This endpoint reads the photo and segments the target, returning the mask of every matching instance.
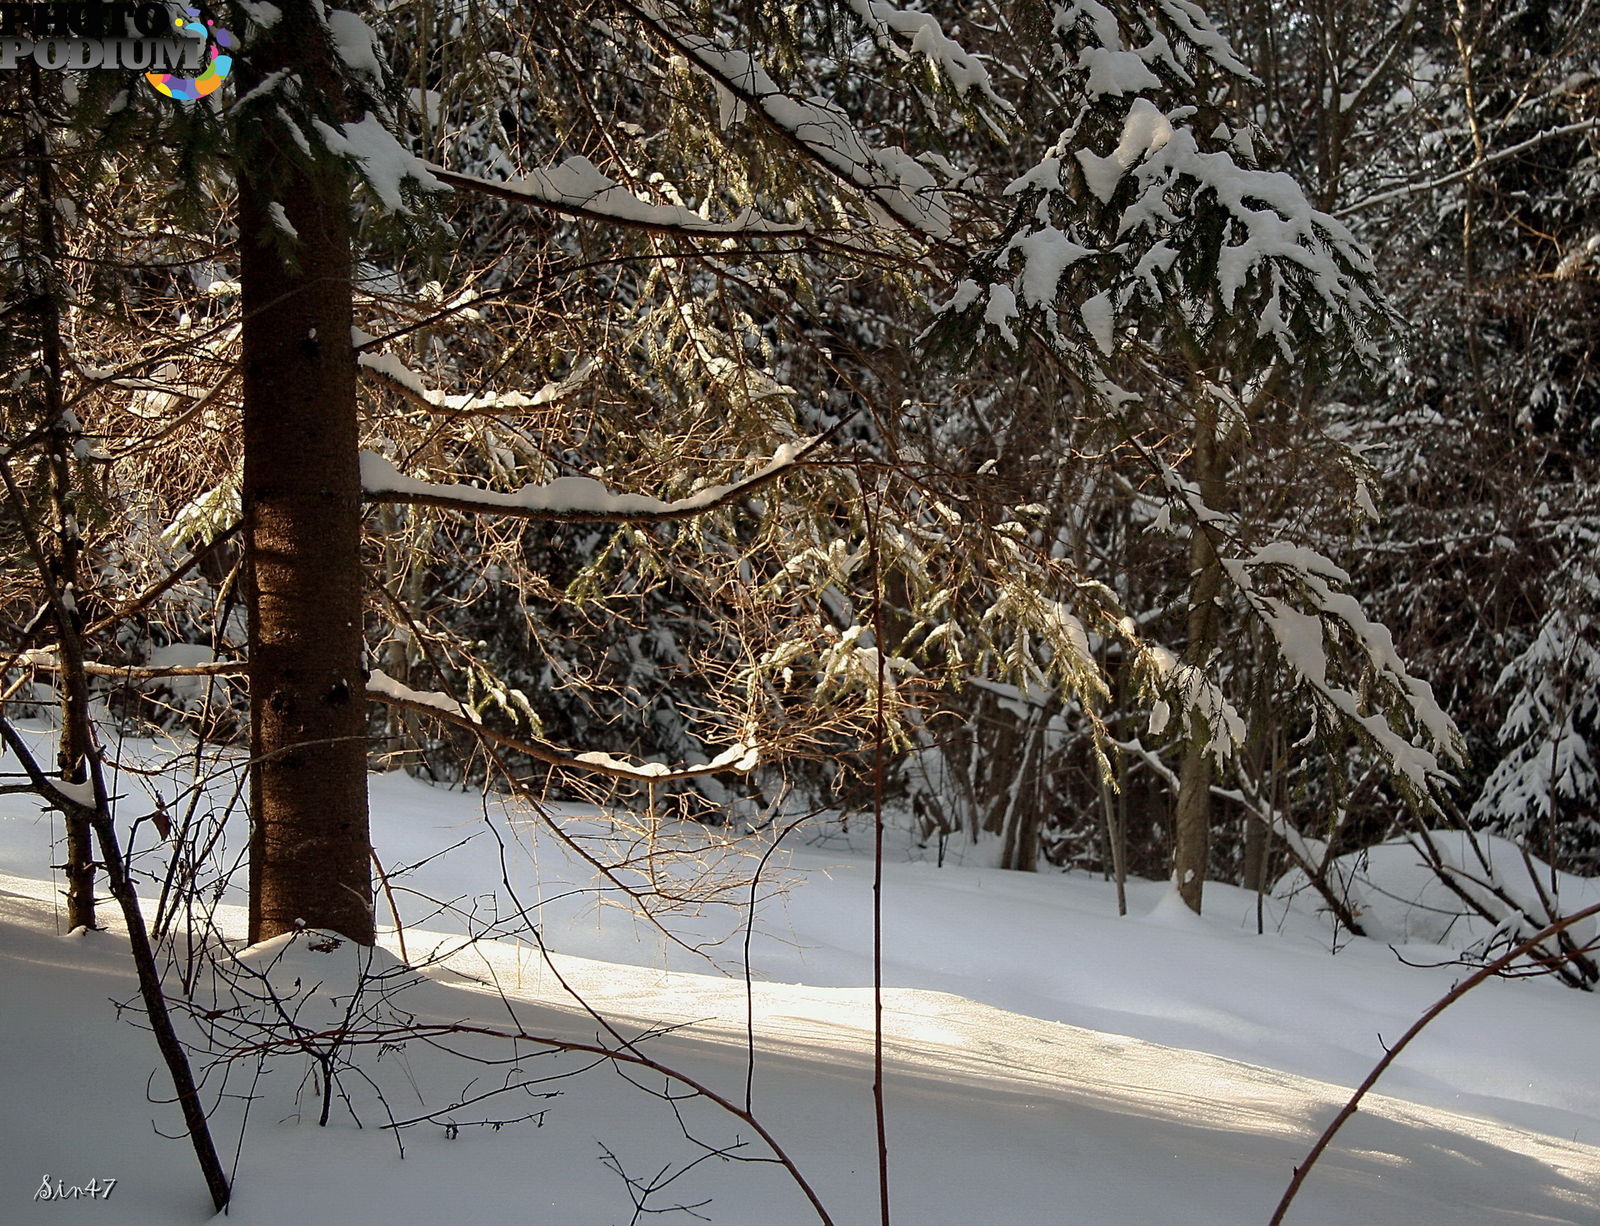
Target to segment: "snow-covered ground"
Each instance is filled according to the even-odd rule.
[[[1263,1226],[1305,1148],[1392,1039],[1464,973],[1458,966],[1410,967],[1379,942],[1331,938],[1316,918],[1270,905],[1258,936],[1254,897],[1213,884],[1205,919],[1190,916],[1160,884],[1133,883],[1125,919],[1105,883],[1079,875],[1017,875],[965,862],[936,867],[899,838],[886,868],[884,898],[889,1158],[893,1220],[906,1226]],[[726,892],[698,910],[662,917],[667,934],[596,892],[592,870],[528,814],[395,775],[372,778],[375,839],[403,918],[410,960],[443,959],[418,977],[381,950],[367,967],[369,1026],[399,1018],[615,1046],[577,996],[627,1038],[669,1024],[639,1049],[740,1104],[746,1096],[839,1226],[878,1220],[871,1072],[871,865],[845,838],[796,829],[767,862],[747,943],[755,984],[746,996],[744,877],[767,847],[712,847],[698,831],[639,832],[581,815],[570,824],[591,849],[691,847]],[[636,1208],[618,1168],[643,1185],[693,1165],[645,1202],[734,1226],[821,1220],[781,1167],[733,1158],[768,1156],[748,1126],[702,1100],[667,1102],[660,1075],[546,1053],[528,1040],[458,1034],[444,1041],[358,1050],[324,1129],[310,1059],[300,1052],[211,1066],[205,1084],[224,1161],[236,1170],[232,1218],[251,1224],[429,1222],[574,1226],[631,1222]],[[1317,1167],[1287,1220],[1305,1225],[1600,1223],[1600,1002],[1547,980],[1490,981],[1447,1012],[1403,1055]],[[116,932],[63,935],[49,868],[61,820],[16,795],[0,797],[0,1221],[184,1222],[209,1217],[208,1198],[180,1130],[150,1038],[111,1003],[136,999],[124,943]],[[250,951],[234,974],[287,995],[302,1024],[341,1015],[360,954],[299,941]],[[168,770],[119,782],[125,826],[186,781],[180,745]],[[46,1176],[70,1186],[117,1179],[107,1200],[33,1200]],[[667,894],[695,884],[687,867],[660,867],[653,884]],[[1448,951],[1416,944],[1399,950],[1409,962],[1443,962]],[[237,933],[243,916],[226,894],[218,920]],[[164,751],[139,743],[123,752],[151,763]],[[526,938],[524,915],[539,927],[549,957]],[[757,1034],[752,1074],[744,1038],[750,1020]],[[195,997],[208,1004],[215,980],[202,975]],[[233,780],[221,776],[208,795],[224,800]],[[384,1124],[443,1112],[397,1132]],[[643,861],[623,880],[650,885]]]

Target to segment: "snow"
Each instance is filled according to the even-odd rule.
[[[1008,344],[1015,346],[1020,343],[1011,326],[1011,321],[1018,317],[1016,297],[1010,287],[1003,285],[992,285],[988,292],[988,303],[985,310],[984,322],[998,331]]]
[[[445,185],[435,178],[425,163],[405,148],[377,115],[368,112],[358,121],[345,123],[336,128],[319,120],[312,121],[327,148],[332,152],[350,157],[356,162],[361,175],[388,211],[401,214],[411,212],[403,196],[403,185],[409,181],[424,190],[445,190]]]
[[[475,724],[482,722],[477,712],[453,699],[449,694],[437,691],[420,692],[402,684],[379,669],[371,669],[365,687],[367,694],[400,701],[419,706],[431,708],[464,718]]]
[[[920,162],[898,146],[875,147],[862,136],[845,112],[825,99],[799,99],[784,92],[756,59],[746,52],[725,47],[699,35],[674,31],[667,36],[690,63],[714,83],[756,109],[770,123],[838,177],[863,192],[872,212],[892,225],[935,240],[950,237],[949,208],[932,175]]]
[[[742,1104],[746,1081],[745,1024],[756,1026],[753,1105],[841,1225],[876,1219],[871,1082],[871,864],[849,840],[804,826],[771,853],[751,934],[752,995],[739,974],[748,890],[660,917],[682,944],[616,906],[573,850],[500,801],[387,774],[371,778],[374,831],[414,963],[441,949],[448,959],[422,975],[401,967],[392,930],[373,954],[308,933],[254,947],[222,967],[254,992],[270,982],[302,1024],[295,1051],[213,1067],[204,1085],[225,1164],[237,1163],[231,1219],[249,1226],[449,1220],[482,1225],[627,1221],[634,1207],[600,1145],[637,1178],[699,1158],[673,1116],[714,1146],[752,1141],[751,1130],[701,1102],[664,1103],[608,1071],[527,1040],[464,1035],[434,1044],[344,1049],[356,1064],[324,1130],[306,1049],[328,1041],[363,975],[365,1024],[458,1025],[593,1044],[605,1032],[568,987],[640,1049]],[[1175,906],[1170,883],[1130,882],[1130,916],[1118,919],[1110,885],[1081,875],[1008,873],[981,866],[991,849],[951,846],[945,868],[894,830],[884,876],[887,1096],[893,1221],[921,1226],[1026,1226],[1069,1219],[1076,1226],[1227,1226],[1264,1221],[1312,1139],[1391,1040],[1463,973],[1457,966],[1406,966],[1380,941],[1344,939],[1333,953],[1322,917],[1267,899],[1265,935],[1256,935],[1254,896],[1212,883],[1205,918]],[[1600,1067],[1591,1059],[1597,1000],[1543,980],[1490,981],[1445,1013],[1403,1054],[1315,1170],[1288,1220],[1306,1226],[1592,1224],[1600,1212]],[[135,1225],[203,1221],[210,1207],[183,1141],[175,1109],[165,1100],[149,1035],[112,1007],[135,996],[123,941],[114,931],[58,935],[59,884],[46,879],[61,821],[28,796],[0,796],[0,1088],[7,1104],[0,1159],[9,1222],[61,1221],[62,1205],[28,1200],[46,1174],[69,1184],[119,1179],[104,1213]],[[565,810],[568,833],[591,849],[693,852],[627,878],[659,884],[658,901],[695,883],[694,865],[737,880],[772,844],[735,847],[715,831],[663,823],[646,832],[630,814]],[[651,1204],[682,1203],[727,1226],[782,1226],[819,1220],[777,1167],[713,1161],[682,1175]],[[128,741],[121,750],[156,773],[112,778],[124,828],[160,794],[177,815],[194,747]],[[227,755],[201,795],[201,809],[227,801],[241,758]],[[1453,955],[1413,930],[1400,952],[1413,962],[1443,962]],[[475,1095],[542,1074],[561,1079],[520,1092],[471,1103]],[[441,1107],[438,1119],[393,1132],[377,1089],[398,1121]],[[202,974],[195,997],[207,1009],[226,984]],[[164,849],[141,841],[143,872],[162,872]],[[235,889],[217,914],[229,932],[242,923]],[[516,1059],[495,1069],[469,1063],[451,1050]],[[523,908],[536,918],[548,958],[528,938]],[[48,732],[25,733],[49,757]]]
[[[341,9],[329,9],[326,13],[326,25],[336,54],[347,68],[376,82],[382,82],[384,73],[375,33],[356,13]]]
[[[1303,684],[1350,728],[1358,729],[1381,752],[1396,774],[1423,796],[1450,778],[1439,759],[1459,760],[1463,752],[1460,735],[1426,682],[1412,675],[1400,658],[1388,629],[1368,618],[1357,599],[1338,588],[1349,583],[1349,576],[1316,550],[1280,541],[1258,548],[1248,558],[1224,557],[1220,561],[1234,584],[1272,634],[1296,681]],[[1357,692],[1328,677],[1326,643],[1335,625],[1347,633],[1361,652],[1368,671]],[[1368,690],[1377,687],[1404,702],[1410,721],[1425,735],[1430,749],[1397,732],[1384,716],[1374,711]],[[1276,577],[1291,576],[1300,602],[1311,606],[1313,613],[1258,591],[1258,572]],[[1167,486],[1187,501],[1197,518],[1221,514],[1206,506],[1197,489],[1178,474],[1168,472]]]
[[[1225,71],[1251,83],[1259,83],[1254,75],[1234,54],[1226,39],[1211,24],[1203,9],[1189,0],[1156,0],[1157,5],[1189,41],[1204,49],[1209,58]]]
[[[1101,156],[1089,150],[1076,150],[1075,155],[1082,169],[1086,183],[1095,197],[1103,203],[1109,203],[1126,168],[1114,155]]]
[[[1092,94],[1124,95],[1146,89],[1157,90],[1161,88],[1160,80],[1136,53],[1102,47],[1083,48],[1079,56],[1079,67],[1087,73],[1087,88]]]
[[[975,89],[1006,116],[1013,113],[1012,106],[996,93],[989,73],[980,60],[946,35],[938,21],[931,14],[898,8],[881,0],[849,0],[850,7],[879,43],[896,49],[892,36],[896,34],[908,42],[907,56],[914,54],[925,57],[957,94],[964,96]]]
[[[676,770],[658,762],[629,762],[604,751],[588,751],[574,755],[575,761],[600,768],[607,773],[648,781],[681,776],[685,773],[709,773],[726,770],[743,773],[754,769],[759,763],[759,752],[755,746],[741,742],[733,745],[714,756],[709,762],[689,764]]]
[[[588,158],[574,155],[555,167],[532,170],[502,182],[430,166],[451,181],[492,189],[497,195],[509,195],[559,211],[640,226],[728,236],[744,234],[784,235],[804,232],[801,226],[767,220],[747,210],[728,222],[713,221],[701,213],[681,205],[645,201],[599,170]]]
[[[1166,115],[1148,99],[1139,96],[1131,103],[1118,145],[1113,155],[1119,166],[1126,171],[1145,157],[1165,147],[1174,134],[1173,126]]]
[[[1201,112],[1188,103],[1168,110],[1145,94],[1170,95],[1176,81],[1194,85],[1193,69],[1204,63],[1245,80],[1252,79],[1199,8],[1183,0],[1160,0],[1161,17],[1130,17],[1126,23],[1098,0],[1076,0],[1054,6],[1058,45],[1075,49],[1058,66],[1063,94],[1060,134],[1032,167],[1009,182],[1007,195],[1029,193],[1008,244],[992,257],[992,278],[1003,281],[1048,341],[1086,361],[1111,356],[1111,300],[1136,325],[1181,302],[1183,310],[1194,310],[1194,295],[1215,299],[1225,312],[1248,314],[1258,335],[1273,342],[1287,363],[1300,361],[1309,345],[1303,326],[1307,318],[1346,324],[1355,351],[1371,356],[1363,329],[1381,310],[1366,289],[1371,261],[1344,223],[1313,208],[1290,175],[1253,169],[1254,149],[1247,124],[1236,131],[1214,122],[1204,144],[1195,127]],[[1221,229],[1215,270],[1204,282],[1178,264],[1178,252],[1195,242],[1214,244]],[[990,330],[1011,347],[1019,330],[1005,314],[968,321],[979,337]],[[970,313],[974,295],[957,295],[940,313]],[[1063,272],[1087,253],[1101,257],[1070,281]],[[1103,373],[1088,376],[1092,387],[1104,381],[1109,399],[1126,398]],[[1062,174],[1075,163],[1090,201]],[[1064,327],[1076,308],[1084,330]],[[1130,46],[1142,23],[1148,42]],[[1084,311],[1095,290],[1103,295]]]
[[[362,451],[360,461],[363,490],[368,496],[389,501],[435,502],[540,517],[602,520],[671,517],[702,511],[793,466],[798,458],[814,440],[809,439],[782,444],[764,466],[739,481],[707,487],[687,497],[669,502],[639,494],[613,492],[592,477],[567,476],[539,484],[529,484],[512,493],[488,491],[460,483],[431,483],[404,476],[386,459],[373,451]]]
[[[547,383],[528,393],[519,391],[448,394],[428,386],[425,379],[407,366],[397,353],[357,352],[357,364],[385,378],[411,396],[427,405],[460,413],[517,411],[540,407],[560,400],[582,389],[597,368],[593,359],[583,359],[574,364],[572,371],[563,379]],[[352,343],[358,347],[373,342],[374,338],[358,329],[352,329]]]
[[[1079,313],[1087,330],[1102,354],[1110,356],[1113,350],[1115,316],[1111,293],[1107,291],[1090,297],[1080,304]]]
[[[282,17],[282,9],[266,0],[236,0],[237,5],[247,16],[252,24],[257,30],[264,31],[273,27]]]
[[[1459,830],[1432,830],[1426,834],[1400,838],[1336,859],[1330,877],[1348,898],[1371,938],[1403,945],[1432,945],[1456,951],[1480,952],[1507,932],[1525,939],[1548,923],[1544,900],[1549,898],[1563,915],[1600,903],[1600,880],[1580,878],[1523,857],[1517,846],[1498,836],[1479,834],[1471,838]],[[1575,924],[1569,933],[1579,947],[1593,943],[1600,932],[1600,924],[1593,918]],[[1453,888],[1429,865],[1434,853],[1448,869]],[[1304,884],[1299,874],[1292,874],[1283,887],[1289,893]],[[1463,905],[1460,893],[1468,894],[1489,918]]]
[[[271,202],[268,207],[268,211],[274,225],[279,231],[291,238],[298,238],[298,232],[288,218],[286,212],[281,204],[277,202]]]
[[[1010,247],[1020,252],[1024,260],[1023,269],[1017,281],[1021,299],[1030,305],[1043,306],[1054,302],[1060,279],[1068,267],[1087,256],[1095,254],[1093,250],[1072,241],[1061,231],[1053,226],[1046,226],[1040,229],[1022,233],[1012,240]]]

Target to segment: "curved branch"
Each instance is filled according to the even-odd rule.
[[[1425,1012],[1393,1046],[1389,1048],[1312,1147],[1303,1163],[1296,1167],[1291,1181],[1270,1220],[1269,1226],[1281,1226],[1285,1215],[1313,1166],[1341,1127],[1357,1111],[1360,1101],[1405,1048],[1431,1021],[1472,988],[1504,970],[1517,959],[1531,952],[1543,941],[1559,934],[1580,921],[1600,914],[1600,904],[1595,904],[1556,921],[1494,961],[1482,967],[1453,988]]]
[[[1334,217],[1343,218],[1383,203],[1436,189],[1470,177],[1487,167],[1522,153],[1547,141],[1570,135],[1578,135],[1600,129],[1600,119],[1588,119],[1546,130],[1515,144],[1477,158],[1465,167],[1428,181],[1408,185],[1376,193],[1345,206],[1334,213]]]
[[[747,59],[748,74],[730,71],[723,52],[711,40],[671,30],[656,3],[614,0],[615,6],[633,18],[735,100],[803,158],[869,200],[874,207],[915,240],[930,247],[955,250],[949,236],[930,224],[930,216],[909,205],[911,194],[900,185],[875,181],[853,151],[807,139],[774,106],[774,102],[805,112],[810,123],[833,118],[804,104],[798,104],[769,80],[752,59]],[[852,128],[847,136],[860,140]]]

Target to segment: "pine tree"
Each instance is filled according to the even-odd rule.
[[[366,784],[367,761],[356,369],[351,347],[354,285],[349,171],[333,153],[296,140],[309,131],[338,132],[355,117],[338,35],[351,26],[351,11],[325,13],[317,0],[290,0],[270,26],[249,27],[249,53],[238,86],[250,94],[235,110],[240,268],[243,429],[242,513],[250,590],[248,655],[251,704],[250,936],[253,942],[308,926],[333,929],[364,945],[374,938]]]
[[[1438,758],[1458,751],[1455,731],[1426,686],[1405,670],[1386,635],[1345,591],[1349,576],[1299,538],[1274,539],[1270,495],[1229,478],[1255,433],[1294,419],[1292,378],[1333,377],[1376,358],[1372,329],[1382,322],[1370,260],[1345,225],[1312,207],[1291,177],[1258,166],[1259,130],[1227,107],[1228,94],[1255,82],[1220,35],[1192,5],[1110,6],[1088,1],[1043,7],[1054,44],[1046,75],[1056,100],[1048,131],[1060,133],[1041,159],[1005,189],[1018,205],[1010,228],[944,309],[951,328],[1016,349],[1031,339],[1058,356],[1082,395],[1140,462],[1154,499],[1168,503],[1158,522],[1187,538],[1187,593],[1182,655],[1122,631],[1141,683],[1170,697],[1183,741],[1175,786],[1173,877],[1187,904],[1197,911],[1210,862],[1212,767],[1246,741],[1247,723],[1222,685],[1221,601],[1231,589],[1240,613],[1261,623],[1291,679],[1310,699],[1314,726],[1343,729],[1370,745],[1417,799],[1431,798],[1444,777]],[[1328,446],[1324,474],[1357,467],[1335,446]]]

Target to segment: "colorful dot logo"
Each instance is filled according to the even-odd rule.
[[[231,71],[233,58],[225,52],[237,46],[232,34],[209,19],[201,21],[198,9],[185,9],[188,20],[174,19],[174,27],[206,40],[210,60],[201,76],[192,78],[180,77],[170,73],[146,72],[146,79],[152,87],[162,94],[179,101],[192,101],[209,95],[220,87]]]

